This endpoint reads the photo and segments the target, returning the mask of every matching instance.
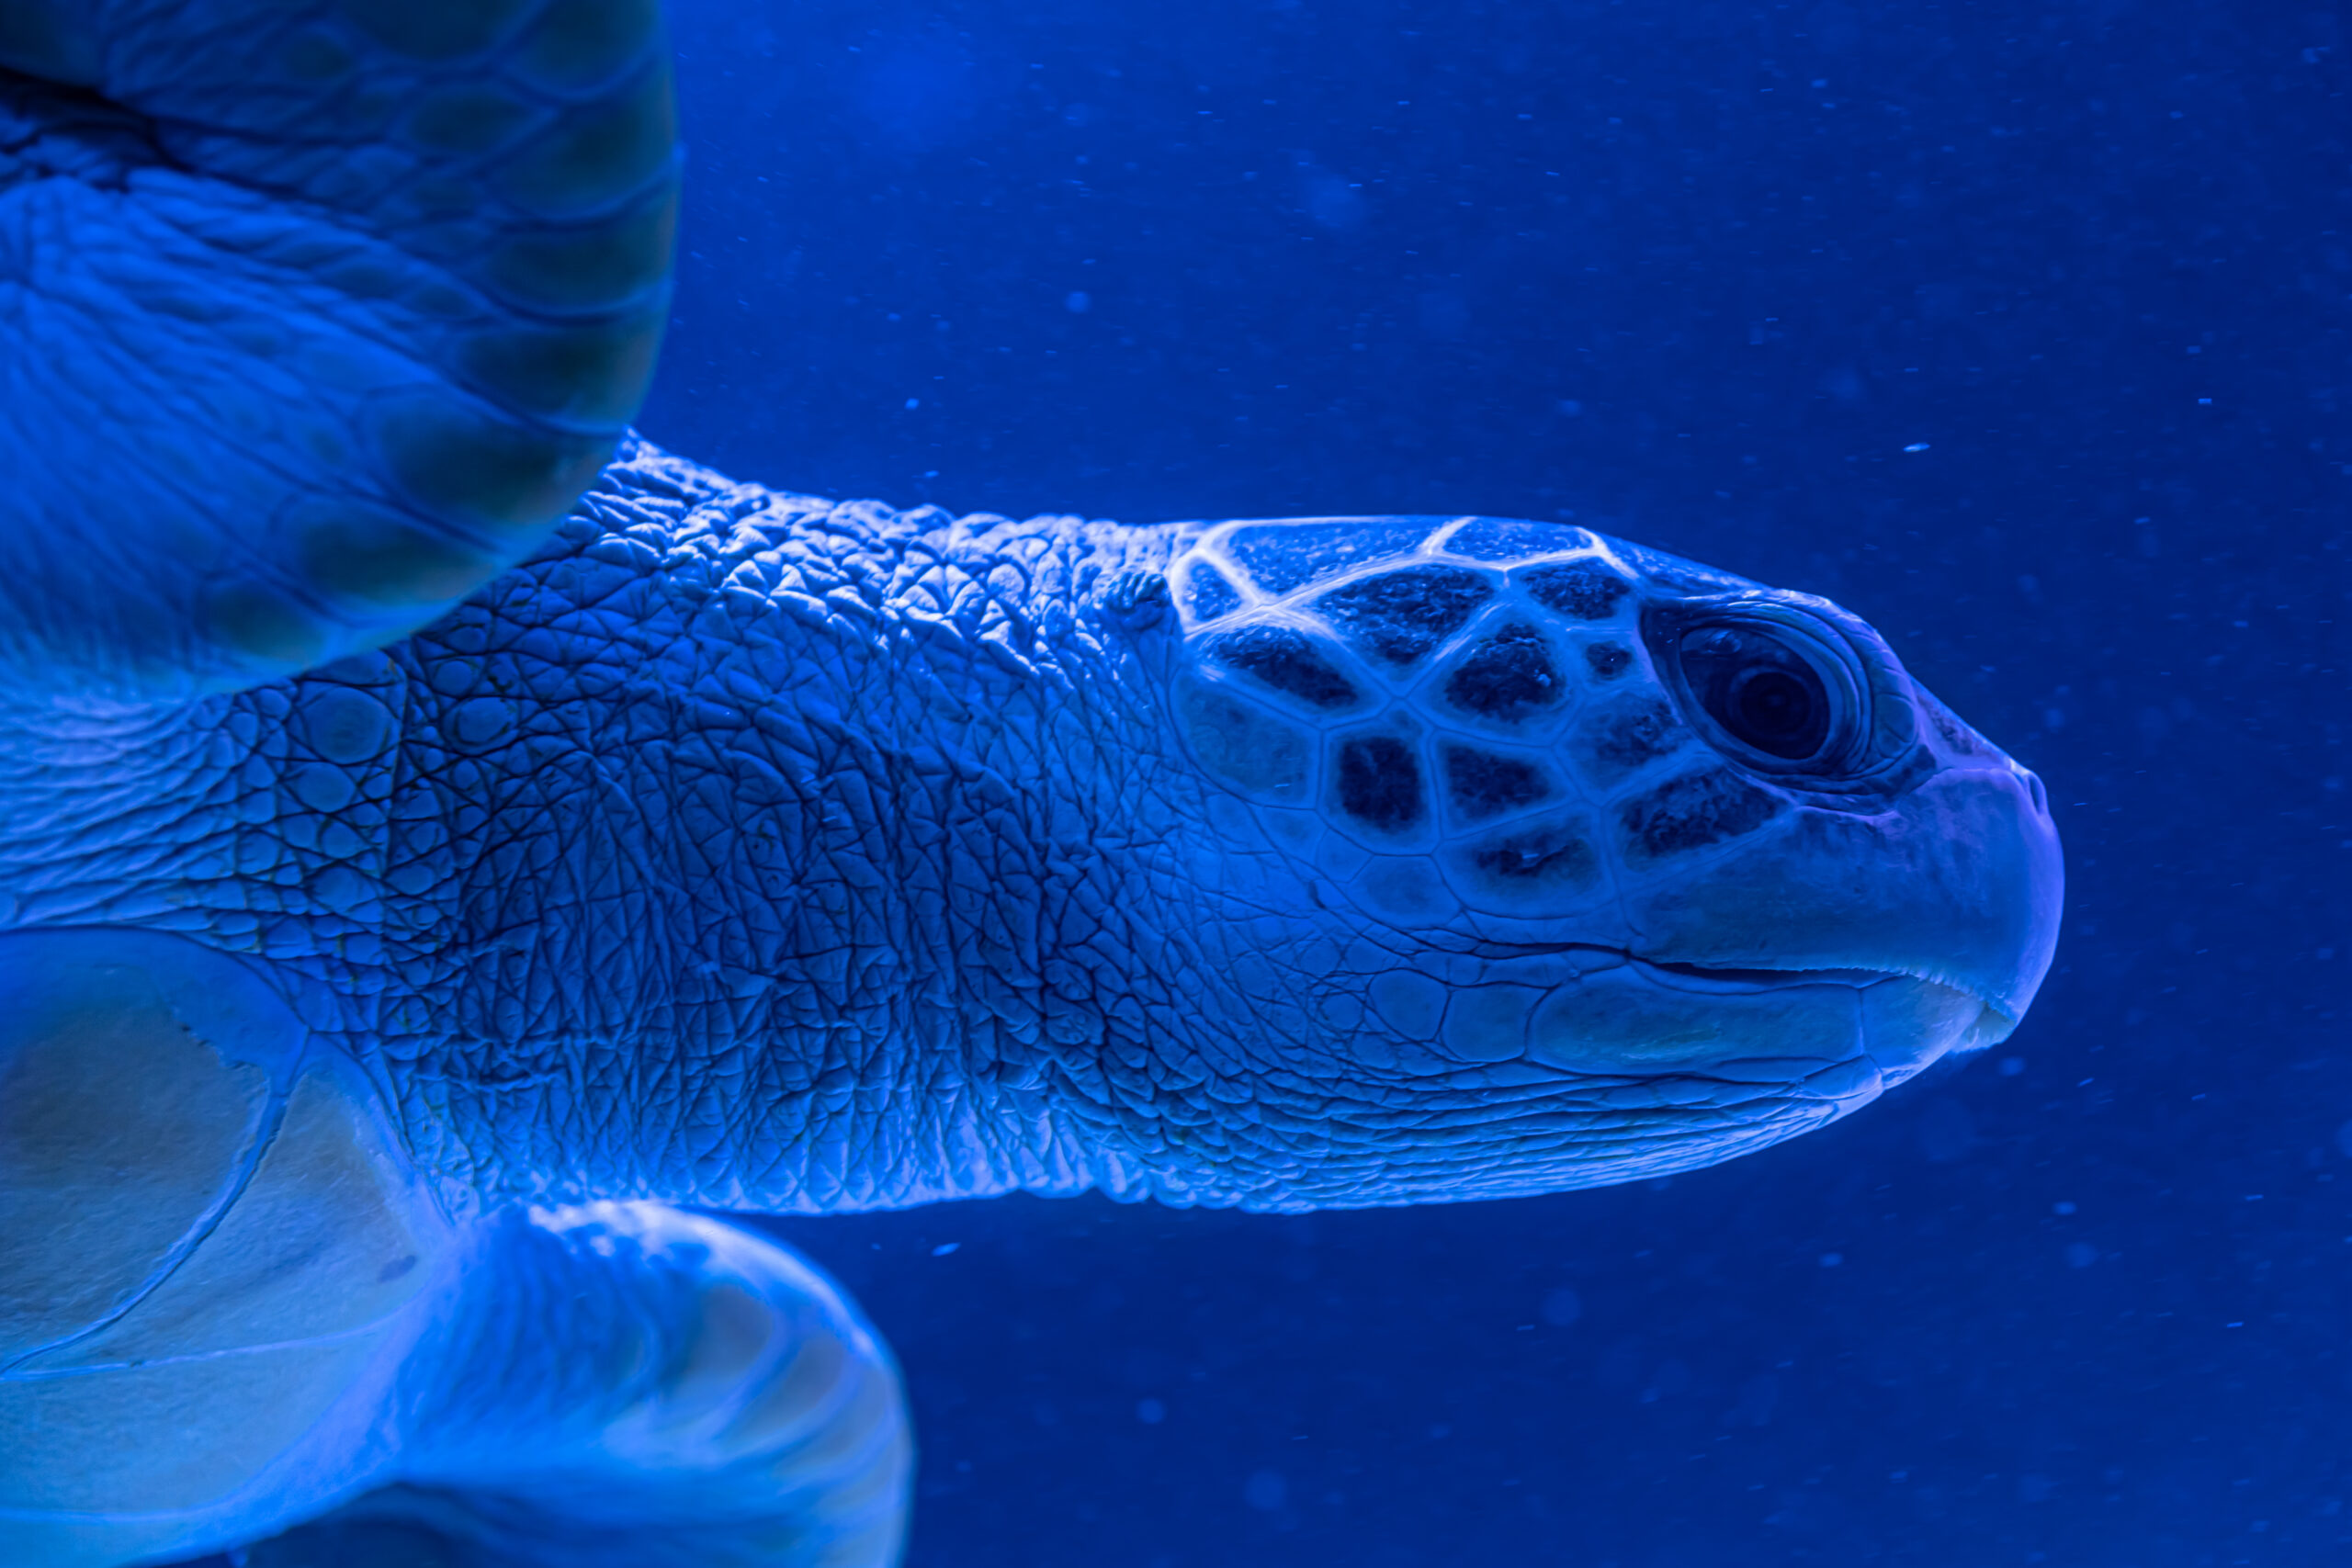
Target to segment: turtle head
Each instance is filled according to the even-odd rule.
[[[1231,1177],[1155,1169],[1144,1184],[1165,1196],[1273,1207],[1409,1201],[1565,1190],[1708,1165],[1835,1119],[1944,1056],[2002,1040],[2025,1011],[2052,958],[2061,886],[2060,855],[2040,783],[1919,688],[1872,629],[1828,602],[1753,583],[1568,525],[1479,518],[1383,518],[1221,523],[1193,536],[1168,574],[1183,640],[1169,691],[1177,746],[1205,785],[1201,877],[1224,942],[1206,963],[1256,1082]]]

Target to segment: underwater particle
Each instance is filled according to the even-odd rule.
[[[2069,1267],[2079,1269],[2090,1267],[2098,1260],[2099,1253],[2097,1247],[2087,1243],[2076,1242],[2068,1245],[2064,1251],[2065,1259]]]
[[[1566,1328],[1576,1323],[1581,1316],[1581,1302],[1576,1291],[1567,1287],[1559,1287],[1547,1292],[1543,1298],[1539,1309],[1539,1317],[1550,1326]]]
[[[1065,310],[1074,314],[1084,314],[1090,310],[1092,303],[1091,297],[1087,292],[1080,290],[1073,290],[1066,296],[1063,302]]]
[[[1167,1408],[1163,1402],[1156,1398],[1148,1397],[1138,1401],[1135,1411],[1138,1421],[1145,1425],[1155,1426],[1163,1422],[1167,1415]]]
[[[1287,1481],[1280,1472],[1268,1468],[1261,1468],[1252,1472],[1244,1484],[1244,1500],[1253,1508],[1266,1512],[1273,1512],[1282,1508],[1287,1499]]]
[[[1841,1266],[1844,1260],[1843,1254],[1835,1251],[1823,1253],[1818,1259],[1819,1266],[1824,1269],[1832,1269]]]

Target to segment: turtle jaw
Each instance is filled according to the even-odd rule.
[[[1979,992],[1940,975],[1913,970],[1837,968],[1718,968],[1666,961],[1649,961],[1628,955],[1658,974],[1662,983],[1721,996],[1766,995],[1780,988],[1811,985],[1843,985],[1863,993],[1860,1047],[1877,1064],[1887,1088],[1901,1083],[1943,1057],[1972,1055],[2007,1039],[2019,1019]]]
[[[1925,976],[1881,969],[1728,967],[1654,959],[1616,949],[1582,949],[1575,954],[1579,966],[1591,965],[1578,983],[1550,994],[1526,1019],[1528,1058],[1577,1074],[1786,1085],[1799,1098],[1834,1100],[1851,1109],[1953,1052],[1982,1048],[1988,1020],[2001,1015],[1979,996]]]
[[[1679,884],[1655,882],[1630,890],[1627,947],[1652,963],[1699,974],[1798,975],[1849,969],[1909,978],[1967,998],[1984,1017],[1971,1020],[1973,1041],[1987,1046],[2005,1037],[2027,1010],[2052,963],[2064,878],[2059,842],[2030,775],[2001,757],[1995,765],[1949,768],[1931,775],[1885,812],[1858,813],[1802,808],[1785,814],[1697,876]]]

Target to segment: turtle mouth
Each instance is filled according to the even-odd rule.
[[[1676,987],[1725,994],[1743,994],[1777,989],[1794,985],[1840,985],[1860,988],[1891,979],[1928,978],[1897,971],[1849,967],[1781,969],[1707,966],[1672,961],[1650,959],[1628,952],[1621,955],[1628,962],[1644,967]]]
[[[2013,1026],[2015,1017],[1976,987],[1932,968],[1875,968],[1858,966],[1780,967],[1703,964],[1649,956],[1625,948],[1587,943],[1516,944],[1510,951],[1564,956],[1589,971],[1631,964],[1648,973],[1659,983],[1679,989],[1724,995],[1761,993],[1801,985],[1839,985],[1860,989],[1888,981],[1910,980],[1930,984],[1971,998],[1997,1018]]]
[[[1858,967],[1784,967],[1709,965],[1651,957],[1622,947],[1574,942],[1510,944],[1512,953],[1537,953],[1565,957],[1588,972],[1629,965],[1640,968],[1671,987],[1718,994],[1751,994],[1806,984],[1840,985],[1859,988],[1891,979],[1919,979],[1963,991],[1967,989],[1938,976],[1910,971]]]
[[[1944,1047],[1966,1055],[2003,1041],[2017,1028],[2018,1016],[1971,986],[1931,969],[1902,969],[1857,966],[1785,967],[1705,964],[1652,957],[1624,948],[1586,943],[1560,943],[1518,949],[1566,957],[1589,975],[1616,968],[1639,972],[1657,988],[1696,998],[1764,998],[1803,987],[1841,987],[1860,994],[1887,984],[1917,987],[1928,995],[1943,994],[1955,1007],[1976,1009]]]
[[[1628,963],[1645,971],[1656,984],[1690,993],[1717,996],[1758,996],[1798,986],[1845,986],[1860,992],[1877,985],[1903,983],[1947,994],[1959,1003],[1974,1005],[1978,1013],[1939,1054],[1970,1055],[2004,1041],[2017,1027],[2018,1018],[1973,987],[1942,975],[1908,970],[1838,967],[1775,969],[1706,965],[1645,958],[1629,953],[1623,954]]]

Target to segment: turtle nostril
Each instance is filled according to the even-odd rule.
[[[2027,784],[2035,810],[2045,818],[2051,815],[2045,786],[2038,775],[2030,770],[2020,770]]]

